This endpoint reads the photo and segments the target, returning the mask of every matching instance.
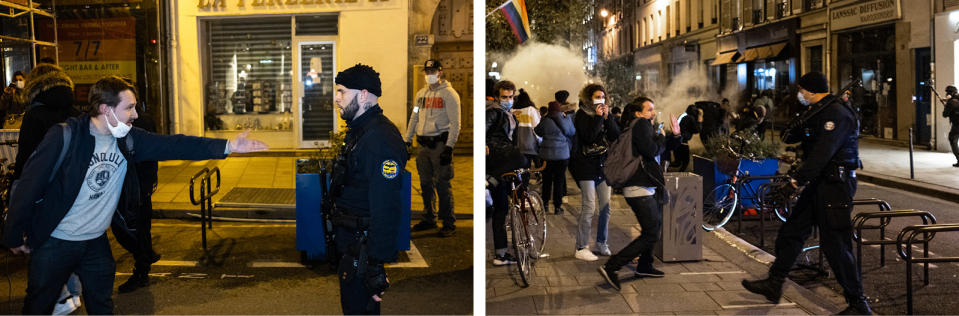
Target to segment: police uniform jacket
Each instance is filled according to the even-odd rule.
[[[823,107],[820,111],[808,119],[802,132],[790,134],[796,136],[786,140],[787,144],[802,140],[803,158],[803,164],[794,176],[797,181],[804,184],[816,180],[828,172],[834,171],[835,167],[840,166],[844,167],[848,170],[854,170],[858,165],[858,121],[852,109],[842,103],[840,99],[830,94],[812,106],[810,110],[814,111],[819,107]]]
[[[346,169],[342,192],[335,200],[336,208],[352,216],[371,217],[367,235],[367,243],[370,258],[380,262],[396,261],[396,240],[398,232],[398,224],[403,207],[399,201],[404,200],[400,173],[404,171],[407,158],[407,151],[400,133],[395,125],[383,115],[379,105],[375,105],[360,116],[349,123],[346,138],[346,147],[351,149],[346,154]]]

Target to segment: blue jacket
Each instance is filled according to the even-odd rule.
[[[570,152],[572,145],[572,140],[575,135],[576,130],[570,117],[565,115],[561,112],[551,112],[544,118],[540,122],[534,130],[536,134],[542,136],[542,141],[539,146],[539,158],[546,160],[569,160]]]
[[[59,157],[63,143],[63,128],[56,124],[50,128],[32,156],[28,159],[16,189],[11,193],[11,201],[4,229],[4,247],[15,248],[24,244],[22,237],[26,234],[27,242],[32,249],[41,247],[72,207],[83,184],[95,146],[95,138],[90,133],[90,117],[85,114],[78,117],[68,119],[66,123],[70,126],[72,134],[68,150],[60,167],[49,184],[52,169]],[[126,152],[125,139],[118,140],[118,146],[128,162],[175,160],[195,160],[222,159],[226,157],[227,140],[179,135],[159,135],[134,127],[126,137],[133,137],[133,152]],[[128,163],[121,196],[117,208],[117,214],[132,214],[140,204],[139,184],[135,163]],[[126,227],[136,227],[127,222]],[[120,215],[115,215],[114,220],[118,219]]]

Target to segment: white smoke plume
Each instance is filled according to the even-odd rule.
[[[513,81],[518,88],[525,89],[537,107],[547,106],[549,102],[554,100],[554,92],[561,90],[566,90],[570,93],[569,102],[575,103],[579,92],[587,83],[595,80],[586,75],[584,60],[581,52],[566,47],[536,42],[532,42],[521,46],[514,54],[501,60],[506,60],[501,67],[501,79]]]

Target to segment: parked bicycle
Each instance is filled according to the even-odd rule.
[[[504,180],[511,184],[511,192],[509,198],[509,206],[506,223],[515,256],[517,260],[516,266],[520,276],[522,287],[527,287],[532,277],[532,267],[536,259],[543,255],[547,233],[546,215],[542,200],[538,192],[529,189],[529,183],[525,179],[537,174],[544,169],[545,164],[539,167],[534,166],[530,169],[522,168],[502,175]]]
[[[741,169],[742,161],[755,159],[736,153],[742,151],[734,151],[727,147],[725,151],[732,154],[717,158],[716,163],[720,171],[731,176],[726,182],[715,187],[704,197],[702,228],[707,231],[712,231],[725,225],[736,212],[743,212],[747,209],[743,205],[748,204],[756,207],[762,216],[765,212],[771,212],[784,222],[788,216],[792,198],[791,194],[785,193],[783,185],[790,185],[787,176],[779,174],[766,176],[754,176]],[[743,143],[745,147],[745,140],[739,139]],[[757,185],[756,182],[766,182]]]

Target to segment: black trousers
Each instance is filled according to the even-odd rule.
[[[675,163],[679,171],[685,171],[689,165],[690,159],[691,158],[690,153],[690,148],[688,144],[680,144],[673,152]]]
[[[507,233],[505,227],[509,204],[508,199],[511,187],[509,183],[499,183],[491,192],[493,203],[492,229],[494,244],[494,249],[503,249],[507,248]]]
[[[562,204],[562,199],[565,195],[566,191],[566,177],[565,177],[568,164],[568,160],[547,160],[545,169],[543,171],[542,190],[541,194],[543,199],[544,207],[548,205],[551,198],[555,207],[560,207]]]
[[[76,273],[82,284],[82,293],[87,314],[92,315],[113,314],[114,308],[112,294],[116,268],[107,236],[104,234],[94,239],[83,241],[70,241],[51,237],[39,247],[32,250],[29,260],[29,265],[26,295],[24,299],[23,314],[51,314],[64,286],[72,273]]]
[[[852,229],[851,216],[852,206],[843,201],[836,200],[844,197],[850,202],[856,191],[856,180],[852,178],[844,182],[828,183],[812,183],[806,187],[786,222],[781,226],[777,236],[775,253],[776,259],[769,271],[770,275],[786,277],[803,249],[804,243],[810,236],[814,225],[820,228],[820,247],[836,277],[837,282],[842,286],[847,301],[852,302],[858,301],[863,295],[861,278],[852,249]],[[849,206],[844,208],[844,203]]]
[[[125,230],[114,223],[112,226],[113,233],[118,243],[126,250],[132,254],[135,261],[134,266],[134,274],[147,274],[150,272],[153,258],[157,255],[152,246],[152,237],[151,232],[152,222],[152,203],[150,194],[140,198],[143,204],[136,214],[137,218],[136,223],[136,233],[132,235]]]
[[[951,149],[957,160],[959,163],[959,143],[956,142],[959,141],[959,124],[954,123],[951,127],[950,131],[948,135],[948,140],[950,144]]]
[[[371,291],[367,289],[365,282],[365,271],[355,271],[352,275],[345,277],[343,272],[352,269],[351,264],[340,260],[337,271],[339,282],[341,306],[344,315],[380,315],[380,302],[373,301]],[[337,227],[335,236],[337,248],[340,254],[346,254],[352,244],[361,242],[362,234],[352,230]]]
[[[610,258],[606,264],[607,268],[614,271],[620,269],[634,258],[639,257],[638,267],[651,267],[653,262],[653,251],[656,244],[661,238],[662,231],[662,208],[653,196],[646,196],[642,197],[636,197],[626,198],[627,203],[634,213],[642,229],[640,235],[624,248]]]

